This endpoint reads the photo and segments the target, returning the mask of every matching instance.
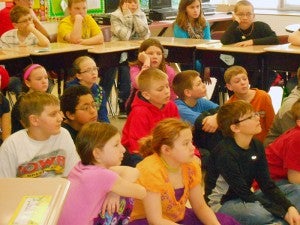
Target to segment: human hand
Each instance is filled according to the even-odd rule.
[[[32,32],[36,29],[33,23],[31,23],[26,27],[28,28],[26,28],[28,32]]]
[[[252,40],[248,40],[240,42],[234,44],[234,46],[238,47],[242,47],[251,46],[253,45],[253,40],[251,39]]]
[[[296,208],[292,206],[293,207],[289,207],[288,211],[285,216],[284,218],[288,223],[290,225],[300,225],[300,216]]]
[[[239,17],[234,13],[233,12],[232,17],[233,21],[236,21],[240,24],[241,21]]]
[[[74,18],[75,22],[82,22],[84,18],[82,15],[78,14],[76,14]]]
[[[128,13],[130,11],[128,5],[129,4],[125,1],[121,8],[123,13],[125,12]]]
[[[202,124],[202,130],[206,132],[213,133],[217,130],[218,126],[216,116],[218,115],[216,114],[215,114],[211,116],[207,116],[203,119]]]
[[[150,59],[149,54],[148,56],[144,50],[142,53],[141,51],[138,55],[138,60],[144,64],[149,60],[150,63]]]
[[[109,192],[106,197],[103,203],[101,210],[101,214],[104,216],[106,211],[109,215],[111,215],[115,212],[119,210],[120,196],[116,194],[113,192]]]

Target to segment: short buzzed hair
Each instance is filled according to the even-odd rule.
[[[23,16],[30,15],[30,10],[28,8],[21,6],[15,5],[17,6],[14,6],[12,10],[10,12],[10,18],[13,23],[18,23],[20,18]]]
[[[141,91],[148,91],[151,83],[155,80],[167,80],[168,78],[167,74],[160,70],[161,69],[154,68],[150,68],[141,72],[141,73],[138,77],[138,89]]]
[[[174,77],[173,81],[172,86],[175,93],[180,99],[185,99],[186,95],[185,97],[184,91],[187,89],[191,90],[193,87],[193,80],[194,82],[195,78],[200,77],[200,75],[197,71],[193,70],[187,70],[185,71],[180,72]]]

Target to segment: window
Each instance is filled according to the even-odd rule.
[[[298,0],[248,0],[253,4],[256,9],[268,9],[287,10],[300,11],[300,1]],[[212,3],[219,4],[234,4],[239,0],[211,0]]]

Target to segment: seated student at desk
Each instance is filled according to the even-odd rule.
[[[188,38],[203,39],[210,40],[211,38],[210,31],[210,27],[203,14],[201,7],[201,1],[199,0],[189,1],[191,0],[181,0],[178,8],[178,12],[174,26],[174,37],[181,38]],[[198,72],[202,72],[202,66],[200,62],[196,60],[196,69]],[[182,70],[192,69],[194,67],[190,65],[181,65]],[[209,68],[205,68],[204,73],[204,77],[209,77],[210,73]]]
[[[11,10],[10,14],[10,18],[13,23],[13,25],[15,28],[4,33],[1,37],[1,41],[6,45],[10,47],[21,46],[39,45],[40,46],[45,47],[49,46],[50,42],[49,39],[36,29],[32,21],[33,21],[31,14],[30,16],[30,11],[29,9],[22,6],[16,6]]]
[[[10,19],[10,12],[14,6],[22,6],[28,8],[32,17],[32,20],[35,27],[38,30],[45,36],[49,39],[50,39],[50,37],[47,31],[40,21],[38,17],[36,15],[33,10],[33,0],[13,0],[13,5],[11,6],[8,5],[0,11],[0,19],[1,23],[0,30],[0,36],[4,33],[9,30],[14,29],[14,27],[12,22]]]
[[[300,46],[300,31],[298,30],[296,31],[295,31],[291,34],[290,34],[288,38],[288,42],[289,42],[293,45]]]
[[[103,35],[100,28],[94,19],[89,15],[87,15],[87,4],[86,0],[68,0],[68,10],[70,15],[61,20],[58,27],[57,42],[67,42],[75,44],[88,45],[102,44],[104,40]]]
[[[242,0],[237,2],[234,8],[233,18],[233,22],[227,29],[221,38],[221,42],[225,45],[230,44],[234,44],[234,46],[244,47],[248,46],[257,45],[272,45],[279,44],[279,41],[277,37],[275,32],[271,29],[269,25],[263,22],[259,21],[254,21],[255,16],[254,12],[254,8],[250,1]],[[255,87],[258,83],[259,78],[257,74],[253,73],[252,72],[251,76],[251,85]],[[267,87],[271,86],[272,81],[275,79],[276,75],[273,71],[267,75],[269,76]]]

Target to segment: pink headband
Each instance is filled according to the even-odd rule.
[[[33,70],[38,67],[43,67],[39,64],[34,64],[30,65],[28,69],[24,72],[24,77],[23,75],[24,80],[27,80],[29,76],[32,71]]]

